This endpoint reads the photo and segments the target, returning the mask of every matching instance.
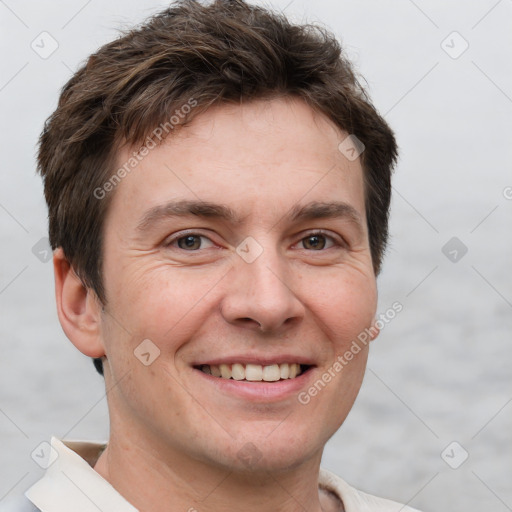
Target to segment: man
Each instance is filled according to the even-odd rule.
[[[45,476],[25,493],[29,500],[42,511],[297,511],[395,511],[412,509],[356,490],[336,476],[319,468],[325,444],[347,417],[362,383],[370,341],[376,335],[377,279],[386,243],[391,171],[396,159],[396,144],[391,130],[371,105],[333,36],[317,28],[291,25],[285,18],[239,0],[208,4],[183,0],[94,54],[64,87],[57,110],[49,119],[40,140],[39,171],[44,178],[54,262],[58,316],[68,338],[104,374],[110,418],[110,438],[107,445],[52,439],[52,459]]]

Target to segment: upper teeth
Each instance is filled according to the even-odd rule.
[[[254,381],[262,381],[273,382],[282,379],[289,379],[294,378],[301,373],[301,366],[297,363],[274,364],[265,366],[254,364],[246,364],[236,363],[231,365],[226,364],[214,365],[202,365],[200,368],[202,372],[218,377],[228,379]]]

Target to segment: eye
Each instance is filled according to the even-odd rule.
[[[299,243],[302,243],[304,248],[308,250],[319,251],[330,248],[337,245],[340,246],[342,244],[335,240],[334,237],[325,234],[321,232],[314,232],[303,238]]]
[[[197,234],[186,234],[186,235],[175,238],[169,241],[166,245],[169,247],[176,247],[183,250],[188,251],[196,251],[207,247],[211,247],[213,244],[210,239],[204,236]]]

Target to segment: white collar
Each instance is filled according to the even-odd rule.
[[[112,485],[92,468],[107,443],[61,440],[51,437],[51,445],[54,461],[50,464],[43,477],[25,492],[25,496],[43,512],[67,512],[71,509],[76,512],[139,512]],[[413,509],[385,499],[375,497],[356,490],[336,475],[321,468],[319,475],[319,487],[332,491],[343,502],[346,512],[372,511],[385,512],[415,512]]]
[[[108,512],[112,511],[121,512],[139,512],[134,507],[78,454],[72,448],[90,453],[95,450],[97,454],[104,448],[104,444],[81,442],[62,441],[52,436],[51,441],[51,447],[54,451],[48,460],[56,457],[46,470],[42,479],[37,482],[25,492],[25,496],[39,508],[43,511],[60,512],[67,512],[71,509],[78,512]]]

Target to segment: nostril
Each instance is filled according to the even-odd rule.
[[[260,323],[253,319],[249,317],[239,318],[240,323],[249,324],[253,323],[257,325],[257,326],[261,328],[262,327],[261,323]]]

